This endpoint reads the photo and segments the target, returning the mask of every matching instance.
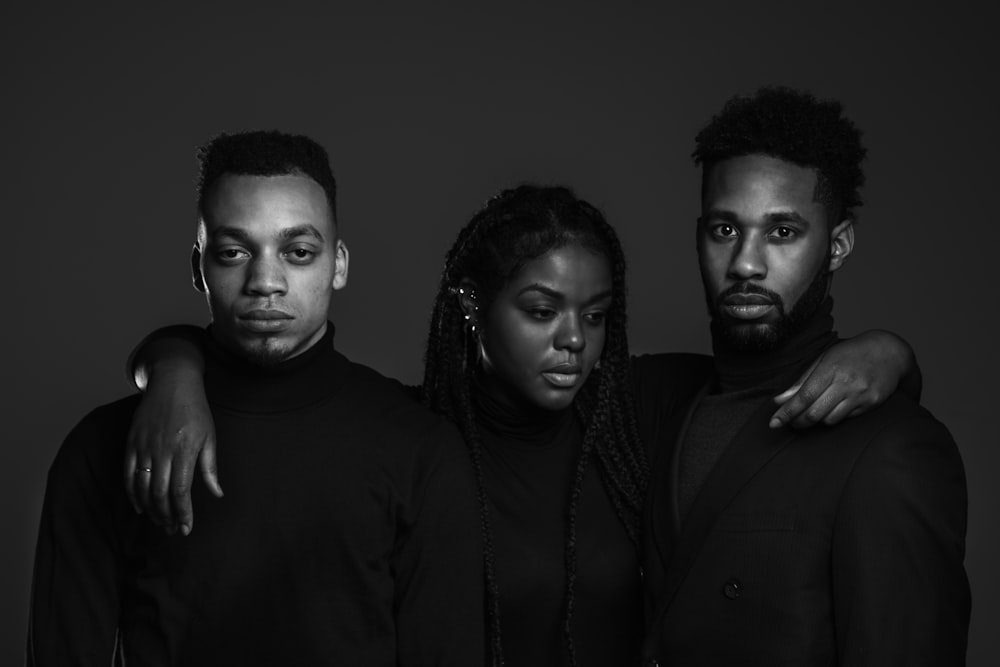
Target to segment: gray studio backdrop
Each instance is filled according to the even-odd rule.
[[[92,407],[128,393],[122,365],[130,348],[150,329],[171,322],[204,322],[204,305],[189,283],[188,257],[194,229],[194,147],[219,130],[272,127],[309,134],[328,146],[340,185],[340,219],[352,258],[349,288],[334,297],[337,343],[348,354],[406,382],[419,379],[423,339],[441,260],[457,229],[496,190],[526,180],[568,184],[604,210],[620,232],[630,261],[631,332],[634,351],[708,350],[706,321],[694,253],[693,225],[698,209],[698,173],[688,159],[695,131],[731,94],[778,82],[840,99],[866,132],[868,187],[854,255],[834,283],[839,332],[847,335],[875,326],[899,332],[915,346],[925,377],[924,403],[950,427],[961,449],[969,477],[970,511],[967,566],[975,593],[969,665],[987,665],[1000,648],[995,630],[1000,624],[1000,553],[995,517],[1000,454],[994,429],[997,393],[995,257],[1000,237],[992,200],[997,185],[995,113],[987,17],[956,2],[931,14],[910,3],[889,6],[793,3],[713,3],[705,10],[668,2],[462,5],[328,3],[252,9],[250,3],[199,13],[129,7],[6,9],[2,24],[4,260],[4,436],[0,509],[5,530],[0,609],[0,664],[17,664],[23,651],[32,556],[47,467],[67,430]]]

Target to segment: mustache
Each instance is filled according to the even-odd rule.
[[[764,297],[783,311],[784,305],[782,297],[777,293],[750,282],[742,282],[734,285],[719,293],[716,299],[716,304],[721,305],[725,299],[737,295],[755,295]]]

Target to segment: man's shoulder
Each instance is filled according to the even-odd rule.
[[[387,377],[369,366],[349,360],[349,395],[345,396],[355,417],[369,423],[374,430],[380,433],[402,436],[406,440],[437,439],[458,439],[458,432],[452,423],[420,403],[418,388],[406,385],[395,379]]]
[[[800,435],[823,442],[834,451],[851,459],[855,476],[867,469],[877,471],[892,468],[902,475],[925,469],[931,474],[951,474],[962,469],[961,455],[948,428],[929,411],[898,391],[881,405],[860,416],[848,419],[832,427],[817,427],[804,431]]]
[[[139,395],[132,395],[94,408],[76,424],[65,438],[54,459],[49,474],[51,479],[67,475],[76,476],[83,474],[116,477],[120,474],[122,457],[133,414],[140,399]]]
[[[368,365],[358,362],[344,356],[344,360],[349,370],[349,374],[352,390],[374,394],[381,394],[392,400],[406,400],[412,403],[418,403],[418,395],[414,388],[406,385],[400,381],[386,376]]]
[[[348,400],[362,404],[376,413],[389,412],[407,413],[418,419],[433,421],[439,418],[420,402],[418,389],[404,384],[397,379],[391,378],[364,364],[348,360]]]
[[[93,409],[88,413],[76,424],[67,437],[66,444],[89,440],[94,437],[100,437],[105,438],[117,435],[126,436],[131,423],[133,414],[142,396],[135,394],[99,406]]]
[[[859,416],[846,420],[830,429],[835,433],[843,434],[869,432],[873,437],[910,434],[939,437],[945,436],[950,440],[950,435],[945,425],[935,418],[931,412],[906,395],[897,391],[892,394],[884,403]]]

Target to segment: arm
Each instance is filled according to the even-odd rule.
[[[92,415],[77,426],[67,438],[49,472],[35,553],[26,655],[26,663],[29,667],[66,664],[89,665],[110,665],[114,654],[121,600],[120,580],[125,559],[120,550],[121,527],[135,521],[114,479],[121,447],[108,451],[109,438],[106,429],[98,428]]]
[[[841,341],[824,352],[793,386],[774,399],[780,406],[774,414],[770,424],[772,428],[779,428],[786,424],[796,427],[809,427],[821,422],[830,426],[850,417],[857,416],[882,403],[897,389],[915,400],[919,400],[922,383],[922,377],[912,349],[906,342],[891,332],[871,330],[853,338]]]
[[[155,524],[164,526],[171,534],[178,529],[186,536],[194,526],[190,494],[191,484],[197,460],[206,485],[218,498],[223,495],[217,479],[213,422],[203,385],[204,358],[201,346],[202,329],[190,326],[175,326],[158,330],[142,342],[130,358],[129,370],[138,388],[147,388],[133,418],[128,437],[123,470],[126,491],[137,512],[147,511]]]
[[[835,624],[840,665],[852,667],[898,665],[917,666],[964,665],[970,612],[970,592],[963,566],[967,504],[965,477],[959,453],[946,428],[927,416],[892,425],[876,437],[855,465],[835,520],[832,553]]]

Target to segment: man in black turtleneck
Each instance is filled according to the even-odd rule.
[[[841,105],[787,89],[770,88],[749,97],[734,97],[698,136],[695,160],[703,166],[702,212],[697,229],[698,256],[711,317],[714,365],[692,357],[676,357],[673,370],[677,396],[667,397],[660,434],[677,439],[655,463],[646,517],[645,582],[651,615],[643,651],[647,664],[672,665],[964,665],[971,596],[963,566],[967,503],[964,473],[958,450],[946,428],[910,399],[897,394],[873,411],[834,426],[795,431],[770,424],[774,395],[792,383],[834,340],[830,277],[853,250],[854,208],[860,204],[862,146],[858,129],[841,115]],[[702,387],[683,395],[684,386]]]
[[[463,667],[483,662],[481,561],[471,468],[456,430],[412,401],[397,384],[345,358],[333,348],[333,325],[327,321],[330,295],[347,281],[348,254],[336,231],[334,181],[324,149],[310,139],[272,131],[219,136],[202,149],[198,237],[192,263],[196,288],[206,294],[213,319],[205,340],[205,388],[216,426],[218,454],[226,462],[226,497],[200,499],[202,530],[178,541],[133,512],[119,481],[123,451],[136,396],[95,409],[69,434],[50,470],[36,555],[27,654],[28,665],[451,665]],[[136,475],[150,475],[150,461],[139,461]]]

